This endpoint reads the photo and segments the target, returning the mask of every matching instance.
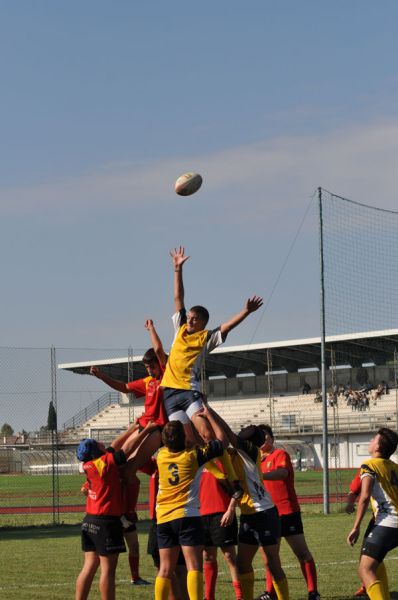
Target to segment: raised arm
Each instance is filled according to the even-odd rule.
[[[254,296],[246,301],[245,306],[242,311],[233,316],[230,320],[222,324],[220,328],[221,334],[225,337],[229,332],[243,321],[250,313],[254,312],[260,308],[263,303],[263,298],[256,296]]]
[[[182,271],[183,264],[189,259],[189,256],[185,256],[185,251],[184,247],[180,246],[179,248],[175,248],[169,252],[172,259],[174,270],[174,298],[175,312],[178,312],[184,308],[184,291]]]
[[[90,374],[94,376],[103,381],[109,386],[119,392],[124,393],[129,393],[129,390],[127,384],[123,382],[115,380],[107,375],[101,371],[98,367],[92,366],[90,369]]]
[[[221,439],[220,440],[226,448],[230,442],[235,448],[237,443],[237,436],[232,431],[229,426],[220,416],[216,411],[209,406],[206,401],[203,414],[204,414],[212,427],[217,439]]]
[[[163,346],[155,328],[152,320],[148,319],[145,323],[145,327],[148,331],[150,335],[151,340],[151,344],[155,352],[161,366],[165,368],[167,361],[167,356],[163,348]]]

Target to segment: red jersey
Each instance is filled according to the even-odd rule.
[[[136,397],[141,397],[145,396],[144,411],[144,415],[139,419],[139,423],[143,428],[151,421],[162,427],[167,423],[167,418],[163,402],[163,395],[162,388],[160,388],[160,381],[150,376],[127,383],[127,388],[134,393]]]
[[[215,476],[204,467],[201,475],[199,497],[200,495],[200,512],[201,516],[209,515],[215,513],[225,513],[230,503],[231,498],[224,489]]]
[[[121,516],[124,508],[123,502],[122,487],[119,472],[119,465],[123,464],[127,461],[123,451],[115,452],[108,449],[101,457],[84,463],[83,468],[87,478],[88,488],[88,495],[86,501],[86,512],[91,515],[98,515]]]
[[[288,475],[286,479],[282,480],[263,480],[264,486],[269,493],[278,511],[279,515],[285,515],[300,511],[300,507],[297,498],[294,486],[294,473],[293,468],[289,454],[280,448],[276,448],[270,454],[262,456],[261,463],[261,469],[264,474],[279,468],[287,469]]]
[[[356,475],[351,482],[349,488],[350,492],[358,496],[360,495],[361,491],[361,485],[360,470],[359,470]]]
[[[158,491],[159,483],[159,475],[156,460],[153,458],[146,463],[146,464],[138,470],[150,476],[149,489],[149,510],[150,518],[156,520],[156,499]]]

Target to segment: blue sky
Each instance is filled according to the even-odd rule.
[[[154,319],[167,347],[171,343],[172,279],[168,250],[182,243],[192,258],[186,266],[186,303],[208,305],[214,326],[240,309],[247,295],[258,293],[267,301],[312,195],[319,184],[345,197],[386,208],[395,208],[398,138],[397,3],[362,1],[323,3],[313,1],[255,2],[150,3],[90,1],[0,2],[0,38],[1,70],[0,221],[2,346],[39,347],[146,348],[148,339],[142,324],[148,316]],[[315,202],[265,313],[254,316],[229,338],[232,344],[312,336],[319,334],[318,249]],[[189,198],[180,198],[173,193],[173,181],[186,170],[199,171],[205,180],[201,191]]]

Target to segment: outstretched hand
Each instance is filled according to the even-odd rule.
[[[144,325],[145,327],[148,331],[152,329],[153,329],[153,320],[151,319],[147,319]]]
[[[352,530],[347,537],[347,543],[351,546],[353,546],[356,542],[358,540],[359,534],[360,532],[358,528],[353,528]]]
[[[180,268],[181,268],[184,263],[190,258],[189,256],[185,256],[185,248],[181,246],[179,248],[175,248],[169,252],[172,259],[173,263],[175,269]]]
[[[99,378],[100,374],[100,370],[95,366],[91,366],[90,369],[90,374]]]
[[[257,310],[263,305],[263,298],[254,295],[253,297],[248,299],[246,303],[245,307],[249,313],[255,312]]]

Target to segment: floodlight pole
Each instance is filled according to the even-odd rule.
[[[319,234],[320,256],[320,296],[321,330],[321,378],[322,400],[323,445],[323,504],[324,514],[329,514],[330,510],[329,491],[329,463],[328,432],[327,409],[326,384],[325,336],[325,300],[324,277],[323,231],[322,195],[322,188],[318,187],[319,218]]]

